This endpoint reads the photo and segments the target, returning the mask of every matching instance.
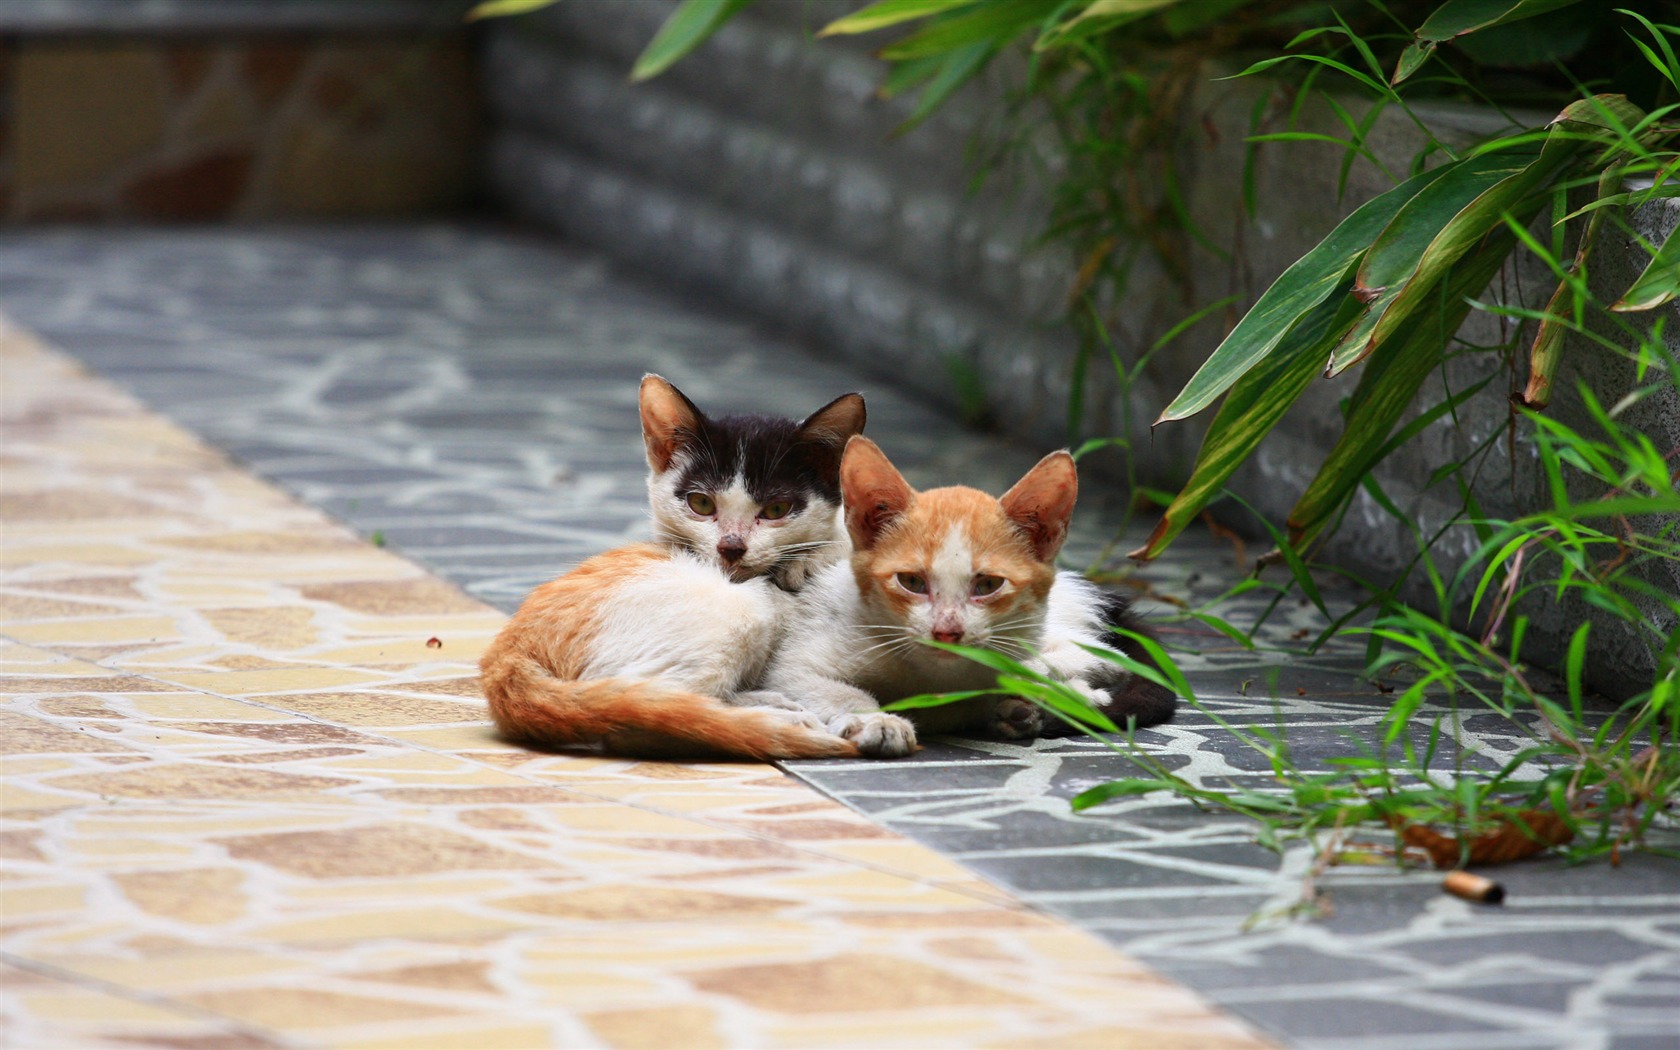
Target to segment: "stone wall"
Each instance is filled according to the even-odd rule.
[[[459,20],[463,3],[402,0],[332,0],[326,3],[207,0],[112,4],[103,0],[33,0],[0,8],[0,217],[13,222],[248,219],[414,214],[459,208],[475,193],[478,104],[471,43]]]
[[[859,48],[811,43],[799,23],[837,9],[835,4],[768,4],[728,26],[700,53],[651,83],[629,88],[624,73],[670,9],[666,4],[602,0],[588,5],[565,4],[489,26],[484,55],[492,118],[490,174],[497,197],[520,213],[793,329],[885,376],[951,403],[954,371],[1012,388],[996,407],[1011,418],[1026,410],[1060,413],[1056,380],[1035,363],[1067,359],[1066,335],[1038,323],[1054,313],[1063,277],[1052,257],[1025,252],[1034,216],[1007,206],[999,188],[975,200],[964,197],[964,152],[977,108],[958,104],[909,136],[893,137],[906,107],[874,100],[878,66]]]

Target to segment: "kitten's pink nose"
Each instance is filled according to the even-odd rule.
[[[717,545],[717,552],[726,565],[732,566],[739,562],[747,550],[746,542],[740,537],[731,535],[722,538]]]
[[[933,640],[946,644],[960,644],[964,636],[963,630],[959,628],[936,628],[931,633]]]

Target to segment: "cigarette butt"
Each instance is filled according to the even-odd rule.
[[[1443,890],[1455,896],[1478,903],[1499,904],[1504,900],[1505,891],[1501,884],[1489,878],[1463,871],[1453,871],[1446,876],[1442,885]]]

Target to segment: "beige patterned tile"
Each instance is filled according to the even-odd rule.
[[[6,1037],[24,1045],[127,1045],[440,1047],[726,1045],[849,1046],[1115,1045],[1256,1046],[1240,1026],[1086,936],[1063,927],[762,764],[679,764],[527,751],[495,739],[475,686],[476,658],[503,620],[394,555],[362,543],[17,333],[0,336],[0,424],[6,425],[8,537],[0,561],[0,671],[0,747],[8,754],[0,794],[0,902],[9,953],[41,971],[6,971]]]
[[[353,1045],[364,1050],[508,1050],[529,1050],[533,1047],[569,1045],[567,1039],[556,1036],[551,1025],[536,1023],[509,1025],[483,1025],[456,1027],[443,1018],[427,1026],[427,1031],[412,1031],[390,1038],[356,1039]]]

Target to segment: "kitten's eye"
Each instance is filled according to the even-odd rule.
[[[918,595],[927,593],[927,585],[925,577],[921,574],[906,572],[896,574],[896,581],[905,590]]]
[[[982,597],[990,595],[998,591],[1005,581],[1001,577],[986,575],[975,576],[971,584],[971,595],[975,597]]]
[[[710,496],[700,492],[692,492],[686,497],[687,505],[694,513],[704,516],[709,516],[715,513],[716,509],[715,501]]]
[[[793,510],[791,501],[781,500],[764,505],[761,509],[758,516],[765,520],[777,520],[785,517]]]

